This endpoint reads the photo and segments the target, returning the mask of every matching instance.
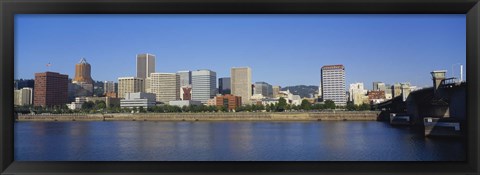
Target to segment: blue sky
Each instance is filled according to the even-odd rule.
[[[137,53],[151,53],[156,55],[156,72],[176,72],[182,70],[210,69],[217,72],[217,77],[228,77],[231,67],[248,66],[252,68],[252,82],[264,81],[274,85],[288,86],[295,85],[318,85],[320,81],[320,69],[323,65],[342,64],[346,66],[346,83],[363,82],[370,89],[373,81],[381,81],[390,84],[397,82],[409,82],[418,86],[431,86],[430,70],[446,69],[451,77],[453,64],[455,75],[459,75],[459,64],[466,64],[466,41],[465,14],[453,15],[164,15],[31,15],[23,14],[15,16],[15,78],[34,78],[35,72],[55,71],[74,77],[74,66],[84,56],[92,67],[92,78],[99,81],[110,80],[117,81],[118,77],[135,75],[135,58]],[[51,63],[51,67],[47,68],[46,63]]]

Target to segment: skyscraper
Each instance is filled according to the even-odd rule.
[[[228,94],[232,93],[231,92],[231,81],[230,77],[222,77],[224,78],[219,78],[218,82],[219,84],[219,93],[223,95]]]
[[[75,76],[72,82],[72,89],[73,95],[74,97],[83,96],[92,96],[93,94],[94,87],[93,80],[91,77],[91,67],[89,63],[87,62],[85,58],[82,58],[75,66]]]
[[[54,72],[46,72],[44,73],[35,73],[34,106],[56,106],[65,105],[68,101],[68,75],[65,75]]]
[[[192,78],[191,80],[192,74],[192,72],[190,71],[178,71],[177,74],[179,75],[180,79],[180,85],[181,87],[191,85],[192,83]]]
[[[203,103],[207,103],[208,100],[212,98],[216,95],[216,72],[209,70],[199,70],[195,71],[192,71],[192,100],[195,100],[200,101]]]
[[[113,92],[115,93],[116,92],[115,89],[115,83],[112,81],[104,81],[104,94],[110,93]]]
[[[110,97],[115,98],[117,97],[117,92],[116,83],[115,83],[112,81],[104,81],[104,94],[106,97]]]
[[[401,85],[400,83],[395,83],[392,87],[391,85],[392,97],[393,98],[394,98],[401,95],[402,94],[402,90]]]
[[[375,91],[382,90],[380,91],[385,91],[387,89],[385,83],[381,82],[373,82],[373,90]]]
[[[352,101],[354,105],[359,105],[363,104],[364,97],[366,96],[367,92],[368,91],[364,88],[364,84],[362,83],[352,83],[354,84],[350,84],[349,93],[350,98],[349,96],[350,101]]]
[[[75,76],[73,80],[73,83],[80,83],[93,84],[93,80],[91,76],[91,65],[87,62],[85,58],[82,58],[79,63],[78,62],[75,66]]]
[[[281,88],[280,86],[273,86],[272,88],[273,94],[272,92],[273,98],[275,98],[279,97],[279,92]]]
[[[146,53],[147,54],[139,54],[138,53],[136,62],[137,70],[137,77],[145,80],[148,77],[150,77],[150,74],[155,72],[155,55],[150,54]]]
[[[248,67],[243,67],[237,68],[233,67],[235,68],[231,68],[231,91],[232,95],[239,96],[240,96],[242,101],[241,103],[244,104],[250,104],[250,99],[252,94],[251,73],[251,69]]]
[[[152,94],[153,92],[156,96],[156,101],[161,102],[165,103],[171,101],[179,100],[180,98],[180,77],[178,74],[174,73],[152,73],[150,78],[151,78],[150,88]]]
[[[273,90],[272,85],[269,84],[265,82],[257,82],[255,83],[254,94],[260,94],[264,96],[265,97],[273,97]]]
[[[192,81],[192,72],[190,71],[178,71],[177,74],[180,78],[180,99],[185,100],[190,100],[191,98],[191,93],[192,85],[191,87]]]
[[[345,67],[342,65],[326,65],[321,68],[321,82],[323,99],[326,100],[330,100],[334,101],[336,105],[342,106],[346,105],[347,97],[346,99],[345,80]]]
[[[121,77],[119,78],[118,79],[118,98],[125,98],[125,93],[129,93],[144,92],[144,79],[135,77]]]

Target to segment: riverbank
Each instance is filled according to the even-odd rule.
[[[109,114],[41,114],[37,115],[25,114],[20,114],[16,117],[16,121],[373,121],[377,120],[378,116],[381,113],[377,111],[363,111],[359,112],[357,111],[353,112],[347,111],[333,111],[331,112],[248,112],[226,113],[158,113],[124,114],[119,113]]]

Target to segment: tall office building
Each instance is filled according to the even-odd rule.
[[[16,90],[14,90],[14,105],[20,106],[27,105],[32,105],[33,103],[33,90],[34,89],[25,87],[25,88],[20,89]]]
[[[187,86],[192,84],[192,78],[191,80],[192,74],[192,72],[190,71],[178,71],[177,74],[179,75],[180,79],[180,86]]]
[[[135,77],[121,77],[119,78],[118,79],[118,98],[125,98],[125,93],[129,93],[144,92],[144,79]]]
[[[238,68],[231,68],[231,94],[236,96],[240,96],[242,101],[241,103],[244,104],[250,104],[250,100],[252,93],[251,73],[251,69],[248,67],[242,67]]]
[[[342,65],[326,65],[321,68],[321,79],[322,91],[323,99],[326,100],[330,100],[334,101],[336,105],[342,106],[346,105],[347,97],[346,99],[345,80],[345,67]]]
[[[93,95],[94,87],[94,82],[91,76],[91,65],[87,62],[85,58],[82,58],[75,66],[75,76],[72,82],[71,87],[71,92],[73,92],[72,96],[76,97],[81,96],[91,96]]]
[[[192,72],[190,71],[178,71],[177,74],[180,78],[180,99],[185,100],[190,100],[191,98],[191,92],[192,76]]]
[[[116,83],[115,83],[112,81],[104,81],[104,92],[103,94],[107,97],[116,98],[117,96],[117,92]]]
[[[205,104],[210,99],[216,96],[216,72],[209,70],[198,70],[196,71],[192,71],[192,100],[200,101]]]
[[[151,74],[150,77],[145,78],[144,81],[144,92],[149,93],[151,93],[151,83],[152,79],[151,78]]]
[[[395,83],[392,87],[391,85],[392,97],[393,98],[394,98],[398,96],[402,95],[402,91],[401,84],[399,83]]]
[[[256,82],[254,87],[254,94],[260,94],[265,97],[273,97],[273,89],[272,85],[269,84],[265,82]]]
[[[34,106],[58,106],[65,105],[68,101],[68,75],[65,75],[54,72],[45,72],[43,73],[35,73]]]
[[[34,86],[34,80],[32,79],[20,79],[18,80],[14,80],[14,89],[21,89],[26,87],[28,88],[32,88],[33,90]]]
[[[155,72],[155,55],[150,54],[146,53],[147,54],[138,54],[137,57],[136,64],[137,70],[136,68],[137,73],[137,77],[145,80],[148,77],[150,77],[150,74]]]
[[[272,89],[272,94],[273,98],[278,98],[279,97],[279,93],[281,88],[280,86],[273,86]]]
[[[219,84],[219,89],[218,89],[220,94],[224,95],[226,94],[230,94],[231,92],[231,81],[230,77],[222,77],[224,78],[219,78],[218,82]]]
[[[170,101],[180,100],[180,77],[178,74],[174,73],[152,73],[151,76],[150,89],[151,93],[155,94],[156,96],[156,100],[159,102],[166,103]]]
[[[364,84],[362,83],[352,83],[354,84],[350,84],[349,93],[349,100],[353,102],[353,104],[358,105],[364,104],[363,103],[365,95],[366,96],[368,91],[364,88]]]
[[[104,81],[104,94],[110,93],[114,92],[113,93],[117,92],[115,90],[115,83],[112,81]]]
[[[91,65],[87,62],[85,58],[82,58],[75,66],[75,76],[73,80],[73,83],[81,83],[92,84],[94,83],[92,78],[91,75]]]
[[[375,91],[382,90],[380,91],[385,91],[387,89],[385,83],[381,82],[373,82],[373,90]]]

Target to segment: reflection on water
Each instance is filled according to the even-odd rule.
[[[357,122],[353,121],[315,122],[160,122],[146,121],[142,122],[118,121],[111,122],[15,122],[15,160],[20,161],[95,161],[163,161],[167,160],[182,161],[200,160],[290,161],[296,160],[321,161],[464,161],[466,156],[464,141],[456,139],[436,139],[424,138],[421,131],[406,127],[391,127],[388,123],[376,122]]]

